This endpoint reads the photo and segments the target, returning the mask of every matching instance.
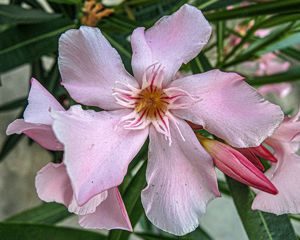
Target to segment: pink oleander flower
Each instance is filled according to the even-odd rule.
[[[222,143],[216,140],[205,138],[198,134],[198,139],[207,152],[211,155],[217,168],[227,175],[236,180],[245,184],[261,190],[265,192],[273,194],[277,194],[278,192],[276,188],[268,179],[253,163],[237,150],[224,143]]]
[[[252,208],[276,214],[293,213],[300,213],[300,189],[299,185],[300,165],[300,156],[296,154],[300,145],[300,131],[299,112],[293,117],[286,117],[284,121],[270,138],[266,139],[265,144],[271,147],[274,151],[274,155],[277,159],[277,163],[272,163],[271,168],[267,170],[266,174],[274,185],[276,186],[279,192],[277,195],[271,195],[259,191],[253,202]]]
[[[199,125],[213,134],[235,147],[254,147],[259,145],[277,128],[283,117],[280,108],[266,101],[236,73],[227,73],[216,70],[176,79],[175,75],[183,63],[187,63],[197,55],[208,41],[211,33],[211,28],[199,9],[185,4],[177,12],[160,20],[150,29],[136,28],[131,36],[133,77],[126,71],[117,52],[108,42],[97,28],[82,27],[78,30],[69,30],[59,39],[59,67],[62,78],[62,83],[72,98],[81,104],[95,106],[105,110],[99,112],[83,109],[78,105],[71,107],[68,111],[51,109],[52,127],[57,138],[64,146],[64,157],[63,162],[70,180],[74,197],[79,206],[83,206],[100,194],[121,184],[126,173],[129,164],[149,136],[150,140],[147,171],[146,176],[148,186],[143,190],[141,198],[147,216],[154,225],[176,235],[183,235],[194,230],[199,224],[199,219],[205,212],[207,203],[219,195],[218,187],[212,159],[199,143],[193,131],[186,121]]]
[[[257,66],[257,69],[255,75],[257,76],[272,75],[278,73],[284,72],[288,70],[291,64],[287,61],[283,61],[279,59],[278,58],[275,53],[268,53],[264,55],[256,62]],[[277,84],[268,84],[264,85],[259,88],[258,87],[258,92],[264,95],[269,94],[267,93],[272,93],[276,95],[281,98],[282,98],[288,95],[292,90],[292,85],[289,83],[279,83]]]
[[[79,205],[74,197],[72,185],[66,171],[64,163],[57,164],[49,163],[39,171],[36,177],[36,187],[39,198],[46,202],[56,202],[65,205],[71,213],[76,213],[79,217],[79,224],[84,227],[91,228],[103,228],[107,229],[118,228],[131,231],[132,229],[125,207],[117,187],[112,188],[102,192],[90,199],[83,205]],[[48,91],[36,80],[32,78],[28,101],[29,103],[24,113],[24,119],[17,119],[8,126],[7,131],[8,135],[15,133],[24,133],[45,148],[51,150],[63,150],[63,146],[56,138],[51,128],[53,121],[50,115],[50,110],[64,111],[64,109]]]

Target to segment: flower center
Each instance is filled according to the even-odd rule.
[[[149,119],[155,119],[160,116],[164,116],[168,108],[168,97],[162,89],[150,86],[150,87],[144,89],[140,91],[140,92],[135,103],[135,111],[141,115]]]

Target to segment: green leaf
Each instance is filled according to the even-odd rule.
[[[259,39],[252,43],[248,49],[233,60],[229,62],[224,64],[223,67],[226,68],[240,63],[248,60],[252,57],[257,55],[257,52],[267,47],[275,42],[283,36],[291,29],[292,25],[293,24],[289,24],[289,25],[277,28],[271,33],[267,36],[263,38]],[[232,54],[231,52],[230,55]]]
[[[22,26],[16,26],[0,33],[0,63],[0,73],[4,72],[25,63],[31,62],[34,60],[39,58],[44,55],[52,53],[57,50],[58,43],[58,39],[59,35],[69,29],[76,26],[67,19],[60,18],[52,21],[36,24],[26,25]]]
[[[257,4],[252,4],[248,6],[236,8],[232,10],[223,9],[223,10],[211,12],[209,13],[204,13],[205,17],[210,21],[216,21],[234,19],[239,18],[243,18],[256,16],[270,14],[290,12],[294,12],[298,11],[300,2],[300,0],[286,0],[284,1],[273,1],[264,3],[264,2]]]
[[[1,239],[12,240],[71,240],[103,240],[107,238],[104,235],[94,232],[83,230],[73,228],[61,227],[57,227],[45,225],[12,223],[0,223],[0,233]]]
[[[276,215],[259,211],[255,211],[251,210],[252,201],[256,195],[251,191],[249,187],[234,180],[228,177],[227,176],[227,181],[235,204],[240,217],[249,239],[252,240],[296,240],[297,238],[295,234],[294,230],[289,219],[287,215],[283,215],[277,216]]]
[[[33,9],[26,9],[16,5],[0,5],[0,24],[23,24],[38,23],[55,19],[61,17],[61,15],[59,14],[51,14],[41,10]]]
[[[5,220],[5,222],[9,222],[28,223],[51,224],[54,224],[63,220],[71,216],[72,216],[64,206],[60,204],[54,203],[46,203],[41,205],[22,212],[10,217]]]
[[[292,46],[300,43],[300,32],[296,32],[296,33],[289,35],[278,41],[273,44],[270,45],[265,48],[257,53],[259,55],[266,54],[264,53],[272,52],[286,48],[290,46]]]
[[[300,80],[300,69],[298,68],[290,68],[288,71],[281,73],[271,75],[267,76],[252,77],[252,76],[247,77],[247,82],[251,85],[260,85],[273,83],[288,82],[296,81]]]
[[[166,236],[150,233],[134,233],[135,235],[144,240],[158,240],[156,239],[163,240],[175,240],[179,238],[175,237],[172,237]]]
[[[220,21],[216,23],[217,40],[217,66],[223,61],[224,45],[225,27],[225,21]]]
[[[282,49],[280,52],[293,59],[297,61],[300,61],[300,51],[294,48],[290,47],[291,48]]]
[[[134,217],[140,218],[136,215],[137,213],[134,209],[136,205],[140,198],[141,190],[145,187],[146,183],[146,179],[145,178],[147,162],[145,160],[142,165],[136,174],[132,179],[130,183],[126,189],[125,193],[123,196],[123,200],[127,210],[130,220]],[[111,240],[127,240],[129,235],[125,232],[123,237],[123,231],[121,230],[113,230],[112,232],[111,230],[108,239]],[[138,216],[141,213],[139,212]]]
[[[49,0],[47,1],[56,3],[65,4],[70,4],[68,5],[74,4],[78,4],[76,5],[81,4],[82,1],[80,0]]]
[[[190,62],[190,66],[192,71],[194,74],[201,73],[208,71],[212,69],[212,66],[207,58],[203,52],[200,52],[200,54]]]
[[[181,237],[182,240],[199,240],[197,239],[206,240],[212,240],[213,238],[205,231],[200,227],[199,226],[196,230],[191,233],[190,233],[185,236]]]
[[[191,233],[184,236],[180,237],[173,236],[169,234],[163,234],[165,235],[160,234],[148,233],[133,233],[137,236],[142,239],[147,240],[158,240],[156,239],[163,240],[174,240],[178,239],[187,240],[212,240],[212,239],[205,231],[200,228],[197,228],[196,230]]]
[[[0,155],[0,162],[4,160],[4,159],[16,145],[22,138],[24,136],[23,134],[19,135],[18,134],[14,134],[14,135],[7,136],[1,148]]]
[[[293,21],[296,21],[300,19],[300,13],[296,13],[294,14],[283,14],[271,16],[271,17],[265,20],[259,24],[259,28],[269,28],[282,24]]]
[[[27,102],[27,98],[18,98],[18,99],[11,101],[0,106],[0,112],[12,110],[14,110],[25,105]]]

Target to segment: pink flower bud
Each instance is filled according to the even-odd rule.
[[[245,184],[266,192],[273,194],[277,194],[278,192],[274,185],[267,178],[254,164],[238,151],[228,145],[215,140],[199,137],[201,143],[208,153],[213,157],[215,165],[219,169],[225,174],[234,179]]]
[[[262,145],[261,145],[257,147],[249,148],[249,149],[252,153],[259,157],[261,157],[272,162],[277,162],[277,159],[275,157],[267,148]]]

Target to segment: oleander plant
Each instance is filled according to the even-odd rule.
[[[51,160],[36,173],[34,187],[36,196],[41,200],[40,205],[12,214],[0,221],[0,239],[7,240],[71,240],[184,239],[188,240],[217,239],[215,233],[202,226],[201,220],[214,206],[208,207],[219,198],[232,199],[236,210],[230,216],[237,215],[249,240],[299,240],[296,226],[300,220],[300,100],[299,96],[300,64],[300,0],[189,0],[42,0],[11,0],[0,5],[0,74],[9,74],[24,65],[30,66],[31,76],[27,81],[29,90],[26,97],[0,103],[0,115],[16,109],[19,113],[5,128],[5,138],[0,149],[0,167],[16,149],[21,139],[26,138],[28,143],[25,151],[35,151],[32,146],[37,144],[51,155]],[[68,218],[76,219],[76,224],[62,225]],[[221,227],[231,232],[237,231],[224,222]],[[5,79],[0,86],[4,90],[9,82]],[[234,239],[235,235],[231,234],[223,238]]]

